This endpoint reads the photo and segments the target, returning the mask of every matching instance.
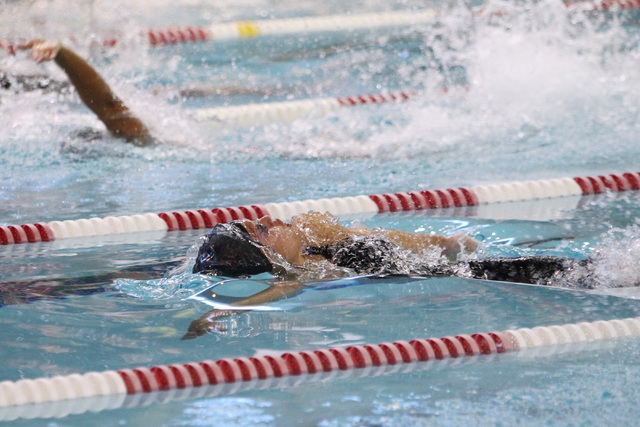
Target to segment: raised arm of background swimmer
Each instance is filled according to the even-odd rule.
[[[57,65],[63,69],[76,89],[83,103],[94,112],[112,134],[136,145],[147,145],[151,139],[147,128],[112,91],[102,77],[82,58],[71,50],[63,46],[58,41],[47,41],[40,39],[34,39],[17,47],[24,50],[31,49],[31,55],[37,63],[54,60]]]

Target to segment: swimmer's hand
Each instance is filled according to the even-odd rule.
[[[60,42],[56,40],[48,40],[36,38],[29,41],[23,44],[18,45],[18,49],[23,50],[31,49],[31,56],[38,64],[47,61],[54,60],[60,51],[61,47],[62,47]]]
[[[239,314],[243,312],[242,310],[220,310],[216,309],[209,312],[191,323],[186,334],[181,338],[184,340],[193,339],[203,335],[207,334],[216,330],[224,332],[223,328],[218,324],[217,320],[223,318]]]

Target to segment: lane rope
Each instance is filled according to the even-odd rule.
[[[598,2],[572,1],[565,3],[565,6],[569,8],[584,12],[606,12],[611,11],[611,12],[635,9],[640,8],[640,0],[606,0]]]
[[[525,181],[467,187],[354,196],[240,206],[140,214],[125,216],[44,222],[32,224],[0,226],[0,245],[45,242],[62,239],[151,231],[168,231],[212,228],[215,224],[244,219],[256,219],[265,216],[286,221],[298,214],[311,211],[328,212],[338,217],[429,209],[438,209],[570,196],[584,196],[612,192],[634,191],[640,189],[640,172],[628,172],[594,176]]]
[[[192,115],[196,122],[204,122],[215,128],[237,126],[243,126],[247,127],[268,125],[272,123],[293,121],[308,114],[323,115],[342,107],[349,107],[387,103],[402,102],[417,96],[417,92],[409,91],[405,92],[394,92],[374,94],[368,94],[331,98],[320,98],[304,100],[277,102],[271,102],[212,108],[204,108],[195,110]]]
[[[143,31],[138,34],[138,39],[144,41],[153,47],[188,43],[245,38],[252,38],[262,36],[362,30],[389,27],[412,26],[430,22],[440,14],[439,10],[432,9],[409,11],[393,11],[374,13],[346,15],[338,15],[250,21],[242,21],[223,23],[213,23],[207,26],[186,26],[161,29],[151,29]],[[105,47],[113,47],[131,40],[125,33],[119,33],[104,39],[98,43]],[[16,43],[6,40],[0,40],[0,48],[11,48],[8,53],[15,54],[13,47]]]
[[[341,31],[418,25],[430,22],[440,15],[441,11],[437,9],[406,10],[350,15],[336,15],[282,19],[214,23],[207,26],[186,26],[161,29],[149,29],[139,33],[139,38],[146,41],[150,46],[160,46],[216,40],[251,38],[268,35],[305,34],[303,33]],[[640,8],[640,0],[605,0],[598,2],[579,1],[565,3],[566,7],[573,11],[588,13],[614,12]],[[122,43],[126,38],[124,34],[115,34],[100,41],[101,46],[112,47]],[[15,54],[15,43],[8,40],[0,40],[0,49],[7,50],[11,55]],[[484,14],[484,8],[473,12],[475,16]]]
[[[451,335],[445,337],[349,346],[251,357],[228,358],[198,362],[107,371],[0,382],[0,408],[15,407],[52,402],[62,402],[61,407],[66,413],[77,413],[87,410],[83,402],[68,402],[87,398],[104,397],[104,408],[114,409],[123,405],[127,396],[184,390],[180,397],[200,397],[212,386],[226,387],[227,392],[233,392],[247,382],[256,388],[268,387],[273,380],[299,377],[300,381],[310,381],[312,376],[344,372],[366,375],[373,370],[390,366],[415,365],[423,362],[440,363],[444,360],[500,354],[553,346],[578,348],[585,343],[640,337],[640,318],[629,318],[515,329],[497,332]],[[27,410],[10,412],[12,417],[25,416],[30,418],[42,415],[33,411],[33,406],[27,406]],[[48,411],[55,411],[55,407],[48,406]],[[100,408],[91,407],[96,413]],[[79,411],[73,409],[74,405],[79,407]],[[234,383],[239,385],[229,389]]]
[[[147,38],[150,45],[155,46],[209,40],[217,40],[263,36],[318,32],[345,31],[361,29],[371,29],[385,27],[409,26],[428,23],[440,14],[439,10],[433,9],[426,9],[417,11],[393,11],[389,12],[347,15],[333,15],[327,16],[251,21],[245,21],[217,24],[213,24],[207,27],[190,27],[161,30],[150,30],[143,33]],[[113,45],[117,44],[117,39],[111,39],[108,44]]]

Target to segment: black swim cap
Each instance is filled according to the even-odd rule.
[[[210,275],[235,277],[253,275],[272,271],[272,264],[259,248],[259,243],[254,241],[243,226],[235,223],[218,224],[206,235],[206,240],[199,249],[195,264],[192,272]]]

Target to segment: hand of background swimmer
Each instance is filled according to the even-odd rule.
[[[54,60],[60,51],[61,47],[62,47],[60,42],[55,40],[48,40],[36,38],[29,41],[23,44],[18,45],[18,49],[23,50],[31,49],[31,55],[37,64],[47,61]]]

